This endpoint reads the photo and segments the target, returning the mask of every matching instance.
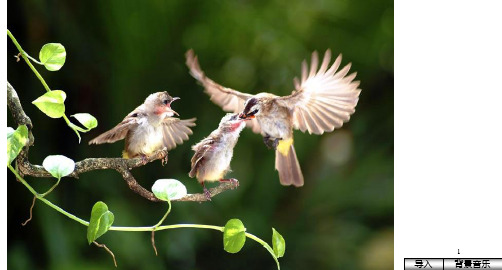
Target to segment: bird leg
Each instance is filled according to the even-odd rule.
[[[265,145],[266,145],[268,149],[272,149],[276,150],[279,143],[279,141],[283,138],[271,138],[267,133],[267,135],[263,137],[263,141]]]
[[[237,188],[239,186],[239,182],[238,180],[234,178],[229,178],[231,179],[220,179],[219,182],[222,183],[230,182],[231,183],[233,187],[231,188],[233,189]]]
[[[211,195],[208,189],[206,189],[204,180],[201,184],[202,184],[204,193],[206,197],[207,201],[211,201]]]

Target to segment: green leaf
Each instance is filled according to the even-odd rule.
[[[109,211],[107,205],[103,202],[99,201],[94,205],[92,209],[91,216],[89,224],[87,231],[87,235],[88,243],[90,244],[102,235],[107,232],[113,223],[114,219],[113,213]]]
[[[286,246],[285,241],[281,234],[279,234],[273,227],[272,243],[273,247],[273,251],[276,257],[279,258],[283,256],[284,255]]]
[[[8,161],[7,165],[8,165],[16,158],[28,141],[28,130],[26,126],[25,125],[21,125],[15,130],[9,126],[7,129],[7,151]]]
[[[78,113],[71,116],[74,117],[83,125],[83,126],[87,128],[87,130],[82,131],[85,132],[97,127],[98,123],[96,118],[90,114],[86,113]]]
[[[179,181],[174,179],[158,179],[152,187],[152,191],[157,198],[165,201],[178,199],[183,197],[187,195],[187,190],[185,186]]]
[[[74,171],[75,167],[75,163],[73,160],[66,157],[62,155],[50,155],[44,159],[42,166],[54,177],[58,179],[59,179],[70,174]]]
[[[246,239],[245,232],[246,230],[242,222],[238,219],[230,219],[226,224],[224,228],[223,234],[223,238],[224,250],[230,253],[236,253],[240,251],[244,245]]]
[[[41,111],[47,115],[52,118],[59,118],[63,116],[65,111],[65,107],[64,102],[66,98],[66,93],[60,90],[55,90],[46,93],[35,100],[32,103],[38,107]]]
[[[43,46],[39,54],[40,62],[44,65],[47,70],[52,71],[56,71],[60,69],[64,65],[66,57],[66,53],[65,49],[63,45],[59,43],[48,43]]]

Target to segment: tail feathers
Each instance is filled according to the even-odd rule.
[[[276,150],[275,168],[279,173],[280,183],[286,186],[293,185],[297,187],[300,187],[304,185],[304,180],[302,172],[298,162],[295,150],[293,145],[291,144],[288,152],[285,151],[279,152],[281,151]],[[285,156],[283,152],[287,152]]]

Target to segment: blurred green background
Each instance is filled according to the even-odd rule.
[[[334,55],[343,53],[343,65],[352,62],[352,71],[357,71],[362,91],[356,113],[341,129],[319,136],[295,132],[295,146],[305,178],[305,187],[281,187],[274,166],[274,153],[265,147],[260,136],[244,129],[235,149],[231,176],[240,180],[240,188],[219,195],[210,203],[175,203],[165,224],[196,223],[222,226],[231,218],[240,218],[250,232],[270,242],[273,226],[284,236],[287,246],[285,256],[280,259],[282,269],[393,269],[393,1],[333,0],[293,1],[197,1],[191,0],[155,1],[45,1],[8,1],[8,27],[29,54],[37,58],[40,48],[47,42],[60,42],[66,47],[67,61],[58,73],[36,66],[51,88],[67,92],[66,113],[88,112],[97,117],[100,126],[83,136],[81,145],[63,120],[46,118],[31,102],[46,91],[24,62],[17,63],[12,56],[18,53],[9,39],[7,52],[8,79],[17,91],[25,110],[34,123],[35,146],[30,149],[30,161],[39,165],[48,154],[61,154],[76,160],[92,157],[119,157],[124,143],[88,146],[88,141],[114,126],[152,92],[167,90],[172,95],[182,98],[172,106],[184,118],[198,117],[197,124],[189,141],[169,153],[169,164],[163,167],[158,160],[132,172],[143,186],[149,189],[157,178],[175,178],[185,183],[190,193],[202,192],[200,185],[186,174],[190,169],[191,147],[216,128],[224,112],[213,103],[189,74],[185,65],[184,53],[192,47],[198,55],[202,68],[208,76],[223,85],[251,93],[266,91],[281,95],[288,95],[293,88],[293,78],[300,75],[300,65],[315,49],[322,53],[330,47]],[[34,207],[34,219],[24,227],[20,225],[28,216],[32,198],[29,192],[8,173],[8,269],[114,269],[112,259],[104,250],[86,244],[86,228],[39,203]],[[222,247],[222,235],[216,231],[189,229],[156,232],[157,256],[153,253],[149,233],[110,232],[98,239],[115,253],[120,269],[276,269],[274,261],[264,248],[249,238],[241,253],[227,254]],[[66,210],[88,220],[92,206],[98,199],[106,202],[115,215],[115,226],[145,226],[155,224],[165,212],[166,205],[147,201],[131,191],[116,171],[97,171],[81,175],[80,179],[66,178],[48,198]],[[25,177],[40,191],[46,190],[55,180]],[[14,125],[9,113],[8,126]]]

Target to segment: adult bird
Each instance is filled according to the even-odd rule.
[[[348,74],[351,64],[347,65],[338,71],[342,58],[341,53],[336,59],[334,63],[330,66],[332,52],[328,49],[325,53],[320,68],[318,54],[315,50],[312,54],[310,68],[304,60],[301,67],[301,79],[294,78],[295,89],[291,95],[282,97],[269,93],[261,93],[254,95],[240,92],[236,90],[222,86],[205,76],[199,65],[197,57],[191,49],[186,54],[186,63],[190,70],[190,74],[202,84],[213,102],[222,107],[224,111],[240,113],[240,118],[253,120],[247,122],[255,133],[261,133],[265,144],[270,148],[274,148],[276,153],[275,168],[279,173],[280,183],[286,185],[303,186],[304,180],[302,172],[298,162],[293,144],[293,128],[319,135],[341,127],[355,111],[361,89],[358,88],[360,81],[354,81],[357,73]]]

